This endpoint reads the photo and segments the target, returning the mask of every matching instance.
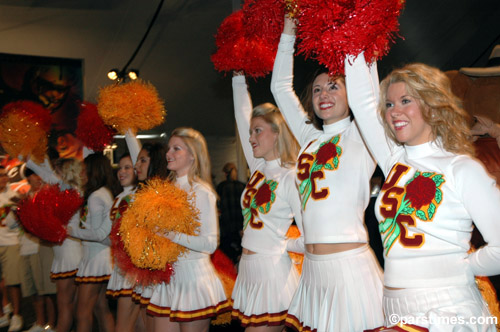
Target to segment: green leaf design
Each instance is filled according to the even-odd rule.
[[[339,160],[337,156],[333,159],[333,164],[335,169],[336,169],[338,168]]]
[[[423,174],[422,172],[422,176],[426,177],[430,177],[435,173],[428,172],[424,172]]]
[[[431,203],[429,206],[427,213],[428,215],[428,219],[431,220],[436,210],[436,207],[434,203]]]
[[[306,189],[307,186],[310,185],[311,182],[309,178],[307,179],[306,179],[300,184],[299,189],[300,194],[303,194]]]
[[[309,198],[311,194],[312,190],[311,191],[310,187],[304,195],[302,199],[302,209],[305,210],[306,205]]]
[[[428,220],[424,211],[420,210],[417,210],[416,215],[417,217],[423,221],[424,221]]]
[[[276,181],[271,181],[269,184],[271,192],[272,190],[273,192],[276,188],[278,184]]]
[[[342,148],[340,146],[336,146],[336,151],[338,156],[340,156],[342,153]]]
[[[313,165],[313,166],[310,171],[310,175],[311,174],[316,171],[320,170],[324,167],[322,166],[324,165],[316,164],[316,161]]]
[[[379,232],[383,234],[383,233],[387,233],[386,232],[394,222],[394,219],[390,218],[388,218],[379,224]]]
[[[436,184],[436,187],[438,187],[443,183],[446,181],[444,179],[440,179],[433,182],[437,183]]]
[[[340,137],[338,135],[334,137],[332,141],[333,144],[337,144],[339,141]]]
[[[394,243],[400,235],[401,232],[400,231],[399,225],[395,222],[393,228],[389,234],[389,235],[384,243],[384,247],[386,250],[386,256]]]
[[[438,188],[436,188],[435,200],[439,205],[442,199],[442,195],[443,195],[441,190]]]
[[[409,206],[407,207],[405,207],[401,212],[401,214],[407,215],[411,215],[415,210],[416,209]]]
[[[432,180],[436,183],[437,186],[438,181],[442,179],[442,175],[440,174],[435,175],[433,178],[432,176]]]
[[[335,168],[329,163],[325,164],[324,167],[328,170],[332,170]]]

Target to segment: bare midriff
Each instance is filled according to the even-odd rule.
[[[243,248],[242,251],[243,254],[250,255],[256,254],[256,252],[249,250],[245,248]]]
[[[305,246],[307,252],[312,254],[319,255],[323,255],[341,252],[358,248],[367,244],[363,243],[315,243],[313,244],[306,244]]]

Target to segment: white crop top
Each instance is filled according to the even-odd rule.
[[[368,237],[364,222],[364,212],[370,199],[369,181],[375,169],[375,162],[366,148],[355,123],[346,118],[330,125],[324,125],[322,130],[316,129],[313,125],[308,123],[308,118],[293,89],[293,57],[295,36],[282,34],[274,66],[271,88],[274,97],[290,128],[302,147],[297,164],[297,183],[302,203],[305,243],[329,243],[368,242]]]
[[[397,146],[385,136],[384,130],[377,112],[378,93],[379,89],[375,65],[368,67],[362,55],[350,66],[346,60],[346,77],[351,107],[371,149],[386,177],[386,181],[378,197],[375,209],[384,246],[385,266],[384,282],[386,286],[402,288],[456,286],[474,283],[474,275],[495,275],[500,273],[500,190],[481,164],[471,157],[451,153],[443,149],[440,139],[415,146]],[[473,221],[488,244],[468,255]]]

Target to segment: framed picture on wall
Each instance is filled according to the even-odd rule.
[[[74,134],[76,127],[79,110],[79,103],[83,100],[83,60],[63,58],[34,56],[0,53],[0,108],[13,101],[26,100],[35,101],[50,111],[52,119],[51,130],[49,140],[49,146],[58,152],[60,157],[81,159],[83,146]]]

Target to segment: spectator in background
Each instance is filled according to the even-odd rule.
[[[219,221],[220,229],[220,244],[219,248],[236,264],[241,253],[241,236],[243,224],[243,217],[241,209],[240,201],[242,193],[246,185],[237,180],[237,169],[234,163],[229,162],[224,165],[223,170],[226,176],[226,180],[221,182],[216,189],[219,198],[218,207],[220,215]]]

